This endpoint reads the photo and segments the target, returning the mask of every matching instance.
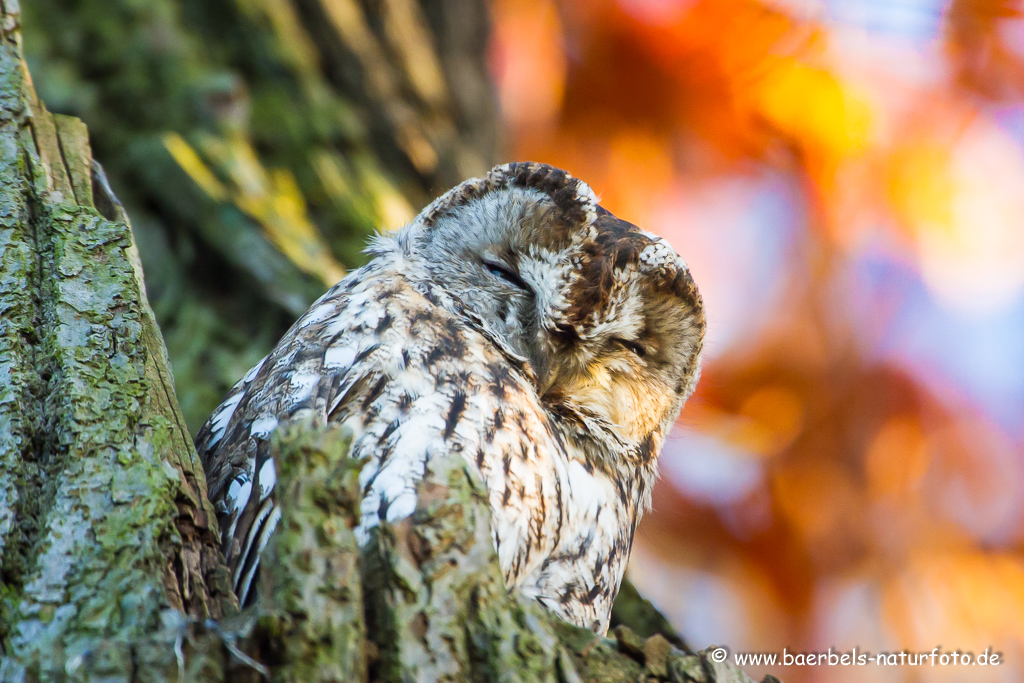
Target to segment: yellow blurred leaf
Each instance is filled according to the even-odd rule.
[[[206,165],[192,147],[179,135],[173,132],[169,132],[163,135],[164,146],[178,164],[203,192],[216,201],[226,201],[228,193],[226,189]]]
[[[222,182],[191,145],[175,133],[167,133],[163,138],[165,146],[175,160],[204,193],[216,202],[230,202],[260,225],[265,236],[301,270],[318,278],[326,285],[331,286],[344,277],[345,269],[336,261],[319,231],[308,218],[304,197],[293,175],[286,169],[272,170],[268,176],[249,142],[238,136],[227,140],[212,136],[201,137],[201,149],[230,184]]]
[[[872,109],[867,99],[859,95],[826,70],[805,65],[793,58],[780,58],[755,87],[753,95],[761,113],[769,122],[792,138],[834,157],[839,157],[856,152],[866,147],[870,141],[872,132]]]
[[[934,230],[949,230],[952,224],[952,198],[956,189],[949,166],[950,156],[948,145],[935,141],[919,141],[898,147],[889,159],[888,167],[890,176],[888,187],[890,202],[905,224],[916,228],[912,234],[926,226]]]

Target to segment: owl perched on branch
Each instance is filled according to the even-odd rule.
[[[562,171],[542,164],[516,163],[496,167],[483,178],[468,180],[434,201],[408,226],[371,243],[372,260],[330,289],[294,324],[271,353],[238,382],[198,435],[197,443],[223,533],[224,547],[240,601],[249,600],[260,556],[279,519],[268,439],[279,422],[302,415],[343,424],[352,431],[351,456],[369,459],[360,476],[363,494],[357,537],[364,544],[377,524],[407,518],[416,508],[418,484],[432,460],[457,451],[486,484],[491,508],[493,540],[506,582],[570,622],[604,634],[642,512],[649,505],[658,456],[666,434],[697,381],[705,322],[701,298],[683,260],[665,241],[619,219],[600,206],[590,186]]]

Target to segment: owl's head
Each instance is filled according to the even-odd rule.
[[[572,410],[611,430],[619,441],[639,452],[656,453],[667,430],[697,382],[705,322],[701,298],[686,265],[666,241],[616,217],[600,206],[590,186],[563,171],[540,163],[514,163],[493,168],[485,177],[464,182],[429,205],[407,230],[404,241],[411,252],[421,257],[434,283],[438,283],[510,350],[527,359],[535,374],[538,393],[554,412]]]

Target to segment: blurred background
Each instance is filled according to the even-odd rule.
[[[709,323],[703,379],[665,448],[653,509],[639,530],[629,575],[695,648],[721,643],[734,651],[913,650],[999,651],[1005,663],[997,667],[774,667],[749,670],[755,677],[769,671],[792,683],[835,681],[1020,681],[1024,671],[1024,3],[1007,0],[493,0],[217,0],[35,0],[25,5],[25,47],[38,92],[51,109],[86,119],[95,149],[134,222],[152,302],[165,334],[183,407],[194,433],[226,392],[321,291],[363,260],[359,248],[374,228],[399,226],[440,191],[500,160],[529,159],[562,166],[591,184],[609,210],[669,239],[687,260],[705,298]]]

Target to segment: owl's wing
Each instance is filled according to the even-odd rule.
[[[232,572],[235,590],[244,605],[262,552],[280,516],[274,497],[276,474],[269,447],[270,435],[280,422],[308,415],[315,424],[325,424],[330,414],[358,396],[375,382],[380,373],[373,353],[380,348],[380,319],[388,314],[386,300],[379,290],[382,282],[357,271],[322,296],[287,332],[273,351],[236,384],[199,433],[195,442],[207,475],[209,495],[217,510],[225,553]]]
[[[274,497],[275,471],[269,448],[270,433],[282,422],[305,414],[321,425],[330,419],[352,430],[351,456],[368,460],[359,474],[362,496],[357,537],[363,543],[377,522],[402,520],[416,509],[417,486],[433,458],[457,451],[474,464],[487,482],[494,520],[493,530],[506,580],[513,586],[547,556],[558,539],[564,515],[558,473],[565,468],[557,454],[564,450],[541,406],[522,360],[496,345],[483,330],[438,303],[444,293],[438,289],[421,291],[390,265],[376,260],[343,280],[295,323],[271,354],[236,385],[196,439],[223,534],[224,547],[240,600],[246,602],[261,554],[280,516]]]

